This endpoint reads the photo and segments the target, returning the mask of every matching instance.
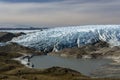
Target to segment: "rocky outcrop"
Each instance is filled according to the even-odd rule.
[[[70,48],[72,49],[69,48],[67,49],[60,50],[62,51],[48,53],[48,55],[58,55],[64,57],[70,57],[81,58],[83,56],[81,55],[86,55],[87,54],[86,51],[80,48]]]
[[[6,42],[11,40],[15,37],[22,36],[20,35],[24,35],[26,34],[22,32],[18,33],[14,33],[4,32],[0,32],[0,42]]]
[[[37,56],[37,54],[41,55],[42,53],[39,51],[32,48],[25,47],[20,45],[16,43],[10,43],[4,46],[0,46],[0,52],[12,53],[25,54],[36,54]]]
[[[61,51],[56,52],[52,52],[48,55],[58,55],[64,57],[68,57],[83,58],[99,58],[107,56],[116,56],[114,55],[119,56],[120,56],[120,47],[114,46],[116,47],[109,47],[109,44],[108,43],[103,41],[100,41],[93,44],[89,44],[78,48],[77,47],[73,48],[69,48],[61,50]]]

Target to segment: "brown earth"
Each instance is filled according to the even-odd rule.
[[[79,47],[68,48],[61,50],[57,52],[50,52],[49,55],[58,55],[64,57],[70,57],[81,58],[86,55],[92,58],[99,58],[105,56],[120,56],[120,47],[114,46],[116,47],[109,47],[111,46],[107,43],[103,41],[100,41],[94,44],[90,44],[77,48]]]

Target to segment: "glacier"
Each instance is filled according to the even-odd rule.
[[[120,46],[120,25],[86,25],[84,26],[78,26],[64,27],[60,27],[52,28],[41,31],[37,31],[30,33],[26,33],[28,34],[12,39],[11,43],[12,42],[15,42],[19,44],[24,46],[33,48],[43,51],[53,51],[51,50],[57,51],[65,48],[78,47],[88,44],[91,44],[96,42],[100,40],[108,42],[111,46]]]

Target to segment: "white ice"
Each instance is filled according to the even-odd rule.
[[[75,46],[79,47],[84,45],[94,43],[100,40],[106,41],[106,42],[110,43],[111,46],[120,46],[120,25],[88,25],[84,26],[80,26],[64,27],[52,28],[41,31],[37,31],[30,33],[29,33],[26,35],[21,36],[17,38],[15,38],[11,41],[14,42],[19,43],[21,45],[28,46],[26,47],[31,47],[41,50],[49,50],[47,51],[51,50],[56,49],[56,51],[64,48],[75,47]]]

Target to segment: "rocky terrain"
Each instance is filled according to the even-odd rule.
[[[84,80],[82,79],[87,80],[119,80],[117,79],[103,79],[105,78],[100,79],[92,78],[85,76],[78,72],[70,69],[58,67],[54,67],[42,70],[40,69],[34,69],[23,66],[25,65],[20,64],[20,62],[13,60],[11,59],[22,56],[23,55],[18,52],[23,52],[26,54],[29,54],[26,52],[32,52],[34,51],[28,48],[25,48],[14,43],[10,43],[12,44],[7,45],[5,49],[5,46],[1,48],[0,49],[1,49],[0,52],[1,50],[0,55],[0,80],[17,80],[15,79],[20,80]],[[15,50],[15,51],[13,51],[13,47]],[[17,53],[16,48],[18,51]],[[9,51],[6,51],[7,50]]]
[[[54,51],[48,54],[51,55],[58,55],[64,57],[68,57],[83,58],[95,58],[93,59],[97,58],[101,58],[109,56],[119,56],[120,54],[119,55],[120,51],[120,47],[116,46],[114,47],[110,47],[110,46],[107,42],[101,41],[99,41],[93,44],[89,44],[84,46],[78,47],[68,48],[55,52]]]
[[[8,43],[8,44],[4,46],[0,46],[0,52],[6,52],[7,54],[7,52],[11,53],[22,54],[33,54],[34,53],[36,55],[42,55],[43,53],[39,51],[32,48],[25,47],[20,45],[16,43]]]
[[[18,57],[22,55],[19,54],[11,53],[7,52],[9,53],[0,53],[0,80],[118,80],[120,79],[108,78],[92,78],[85,76],[78,72],[70,69],[58,67],[54,67],[42,70],[40,69],[34,69],[26,67],[18,62],[19,61],[12,60],[12,58]]]
[[[90,44],[77,48],[77,47],[65,49],[62,50],[57,52],[51,52],[49,55],[65,57],[70,57],[79,58],[94,59],[99,58],[103,59],[102,58],[110,59],[114,60],[112,61],[114,62],[107,65],[102,66],[102,67],[91,74],[92,76],[97,77],[111,77],[120,78],[120,47],[118,46],[111,47],[108,43],[103,41],[100,41],[94,44]]]
[[[70,69],[58,67],[54,67],[42,70],[41,69],[37,69],[29,68],[23,65],[18,61],[13,60],[13,58],[15,58],[23,56],[25,54],[30,54],[45,55],[42,52],[32,48],[25,47],[16,43],[12,43],[12,42],[10,43],[6,43],[8,44],[4,46],[0,46],[0,80],[120,80],[120,79],[112,78],[92,78],[85,76],[78,72]],[[98,58],[106,56],[119,56],[120,47],[113,47],[111,48],[109,44],[103,41],[100,41],[93,44],[88,44],[88,45],[77,48],[77,47],[70,48],[64,49],[58,52],[52,52],[47,54],[52,55],[57,55],[65,57],[69,57],[82,58]],[[10,37],[8,36],[14,33],[2,33],[1,35],[1,42],[5,42],[10,40],[14,37],[17,37],[15,36],[10,36]],[[17,36],[20,36],[20,34],[17,34]],[[6,36],[7,34],[7,38],[2,36]]]
[[[11,40],[15,37],[22,36],[20,35],[24,35],[26,34],[22,32],[18,33],[14,33],[4,32],[0,32],[0,42],[6,42]]]

